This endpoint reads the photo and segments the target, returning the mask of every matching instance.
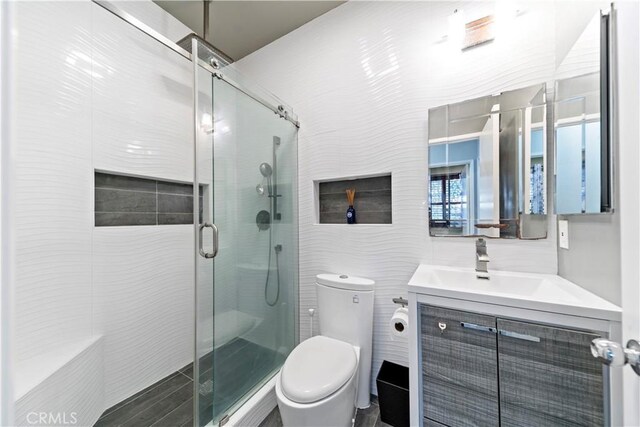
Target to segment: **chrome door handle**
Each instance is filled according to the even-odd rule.
[[[216,225],[211,223],[205,222],[199,226],[199,252],[201,256],[207,259],[212,259],[217,255],[219,246],[218,229]],[[209,253],[205,252],[203,248],[203,229],[208,227],[211,228],[213,233],[213,252]]]
[[[484,326],[466,322],[460,322],[461,327],[478,331],[483,332],[496,333],[496,328]]]
[[[523,340],[533,342],[540,342],[540,338],[535,336],[524,334],[519,333],[511,331],[503,330],[499,330],[498,333],[503,336],[511,338]]]
[[[600,360],[603,364],[614,367],[623,366],[628,363],[636,374],[640,376],[640,344],[635,340],[629,340],[625,349],[618,343],[602,338],[597,338],[592,341],[591,346],[592,355]]]

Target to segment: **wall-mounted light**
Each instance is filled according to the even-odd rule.
[[[495,13],[487,15],[478,19],[466,23],[464,11],[460,9],[455,9],[452,14],[448,16],[448,33],[440,38],[436,43],[442,43],[447,41],[451,48],[457,50],[463,50],[489,42],[501,36],[508,36],[508,33],[513,30],[514,22],[516,18],[524,14],[524,10],[518,5],[518,2],[511,0],[498,0],[495,4]]]
[[[472,21],[465,24],[465,29],[464,38],[462,44],[462,50],[480,45],[491,41],[495,39],[494,28],[494,15],[488,15],[486,16]]]

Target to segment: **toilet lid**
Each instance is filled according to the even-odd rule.
[[[299,344],[291,353],[285,362],[281,372],[281,382],[282,390],[286,397],[297,403],[312,403],[327,397],[339,389],[354,375],[357,365],[357,357],[353,346],[345,342],[323,336],[315,336]]]

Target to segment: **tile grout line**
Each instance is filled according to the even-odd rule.
[[[100,417],[101,418],[105,417],[117,411],[144,396],[162,385],[167,381],[174,377],[176,373],[180,373],[177,371],[172,374],[166,377],[159,382],[153,387],[148,389],[148,390],[131,400],[112,410],[108,412],[109,407]],[[122,403],[128,399],[126,399],[116,404],[117,405]],[[132,397],[128,398],[129,399]]]
[[[187,400],[161,418],[153,423],[148,427],[152,427],[160,424],[157,423],[159,423],[174,412],[181,408],[184,404],[189,403],[191,406],[193,403],[193,397],[192,397]]]
[[[138,415],[151,409],[157,405],[181,390],[185,387],[191,387],[191,384],[184,384],[184,385],[177,388],[177,389],[170,393],[166,395],[158,401],[154,403],[150,406],[142,411],[140,411],[125,420],[118,425],[120,426],[125,425],[135,417]]]
[[[114,214],[138,214],[142,215],[143,214],[147,215],[157,213],[155,212],[134,212],[108,211],[95,211],[95,213],[109,214],[113,213]],[[161,215],[166,214],[176,215],[177,214],[192,215],[192,212],[156,212]]]
[[[189,197],[193,197],[193,195],[191,194],[177,193],[173,193],[161,191],[134,189],[128,188],[108,187],[104,187],[96,186],[95,189],[98,190],[104,190],[119,191],[137,193],[157,194],[174,196]],[[199,196],[200,199],[204,196]]]
[[[155,211],[155,216],[156,218],[155,225],[158,225],[159,223],[158,201],[158,182],[156,179],[155,184],[155,198],[156,202]]]
[[[95,190],[102,190],[121,191],[128,192],[143,193],[154,194],[157,192],[154,190],[146,190],[126,188],[110,187],[95,186]]]
[[[178,371],[178,373],[182,374],[184,376],[189,379],[189,380],[194,381],[194,379],[190,377],[183,372],[182,371]]]

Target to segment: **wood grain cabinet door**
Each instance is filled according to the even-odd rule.
[[[449,427],[467,426],[499,426],[497,362],[497,350],[496,317],[482,315],[420,304],[423,398],[423,411],[425,418],[425,425],[438,425],[431,420]]]
[[[498,319],[498,353],[501,425],[505,427],[516,426],[520,427],[585,426],[605,426],[603,384],[603,368],[599,361],[590,354],[590,342],[599,335],[590,333],[509,320]]]

